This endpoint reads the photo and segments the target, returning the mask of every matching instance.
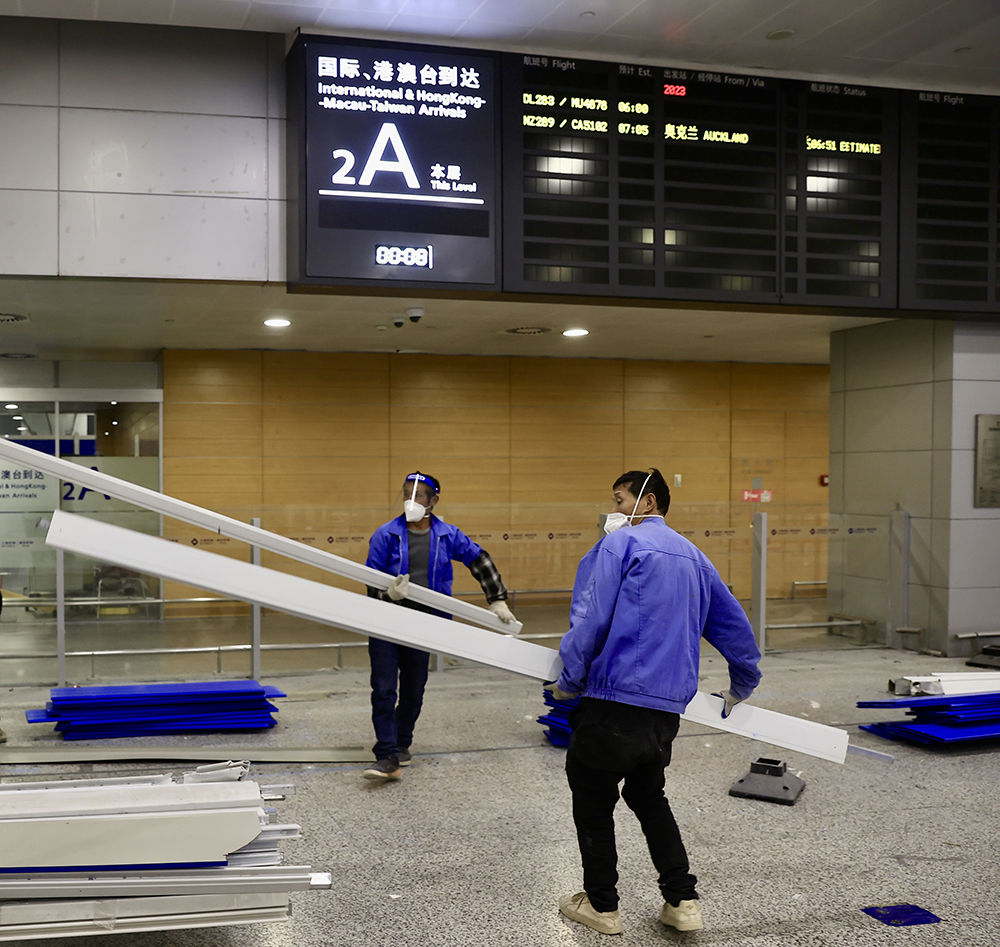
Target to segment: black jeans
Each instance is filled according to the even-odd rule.
[[[371,689],[372,718],[376,739],[373,749],[376,760],[398,755],[399,751],[410,747],[415,724],[421,711],[425,686],[427,682],[430,656],[428,652],[370,637],[368,645],[371,667]]]
[[[567,753],[566,768],[583,867],[583,886],[595,910],[605,912],[618,909],[617,860],[613,813],[619,797],[619,783],[624,782],[621,796],[640,822],[658,878],[658,883],[664,900],[676,904],[679,900],[696,898],[696,876],[690,873],[688,859],[678,828],[664,792],[665,781],[664,768],[670,762],[671,745],[680,724],[678,714],[612,702],[583,698],[569,718],[574,730]]]

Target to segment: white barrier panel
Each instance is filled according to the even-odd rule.
[[[287,557],[382,590],[386,589],[394,577],[380,571],[237,520],[100,472],[0,439],[0,457],[86,487],[144,508]],[[505,624],[489,610],[411,583],[408,597],[413,601],[505,634],[518,634],[522,627],[520,622]]]
[[[270,569],[257,566],[58,510],[53,514],[46,541],[57,548],[204,588],[246,602],[251,602],[364,635],[484,663],[527,676],[549,680],[559,673],[560,664],[557,652],[505,634],[493,634],[433,615]]]
[[[482,663],[544,681],[556,680],[563,669],[556,651],[506,635],[493,635],[434,616],[310,581],[205,552],[63,512],[55,512],[46,541],[57,548],[183,582],[350,631]],[[721,718],[721,699],[699,692],[682,715],[687,720],[842,764],[847,752],[847,732],[743,703],[726,720]]]

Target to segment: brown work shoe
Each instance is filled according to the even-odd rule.
[[[559,900],[559,909],[562,914],[570,919],[601,933],[611,935],[623,933],[619,911],[599,912],[594,909],[585,891],[572,895],[565,896]]]

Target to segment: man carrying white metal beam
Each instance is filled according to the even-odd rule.
[[[729,664],[730,686],[723,694],[722,717],[752,694],[760,679],[759,653],[748,618],[706,555],[664,523],[671,496],[659,470],[626,472],[613,484],[614,511],[607,516],[606,535],[580,560],[570,608],[570,627],[559,647],[565,669],[551,689],[558,700],[583,695],[569,718],[573,731],[565,761],[583,867],[584,891],[560,899],[560,912],[572,919],[604,934],[620,934],[617,861],[613,812],[620,794],[638,818],[649,847],[664,902],[660,921],[682,932],[703,928],[696,884],[678,828],[663,790],[680,716],[697,692],[700,643],[702,636],[720,651]]]
[[[452,587],[452,559],[462,562],[479,582],[491,609],[505,624],[517,621],[506,603],[507,591],[490,555],[455,526],[445,522],[432,513],[440,495],[440,484],[434,477],[417,471],[404,478],[404,513],[378,528],[371,538],[366,565],[397,577],[384,592],[368,587],[369,596],[439,615],[443,614],[407,599],[410,582],[449,595]],[[372,717],[376,740],[372,750],[377,760],[363,772],[366,778],[387,781],[401,778],[401,767],[410,764],[414,726],[421,710],[429,663],[429,652],[369,636]]]

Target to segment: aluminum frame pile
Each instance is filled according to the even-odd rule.
[[[278,709],[269,699],[286,697],[278,688],[251,680],[52,688],[45,708],[28,710],[25,715],[29,723],[55,722],[55,728],[66,740],[99,739],[180,733],[267,729],[275,726]]]
[[[303,866],[284,866],[279,842],[300,837],[299,825],[272,824],[267,802],[282,797],[248,779],[248,762],[210,764],[176,778],[170,774],[0,784],[0,941],[215,926],[286,920],[290,913],[289,893],[332,886],[332,876]]]
[[[1000,672],[994,671],[956,672],[941,671],[926,675],[911,675],[889,681],[889,690],[899,696],[918,696],[957,695],[1000,691]]]

